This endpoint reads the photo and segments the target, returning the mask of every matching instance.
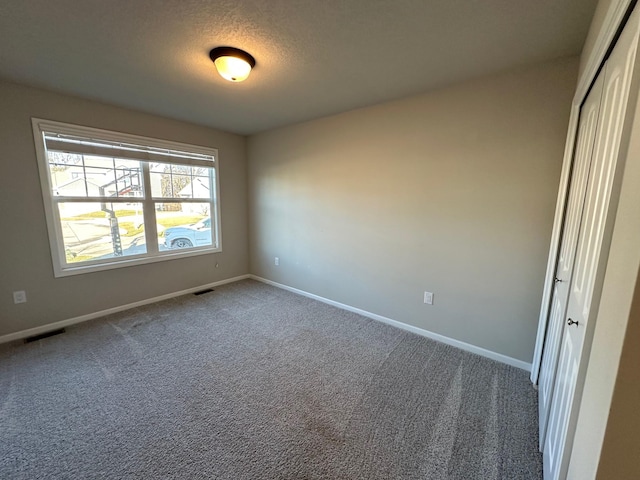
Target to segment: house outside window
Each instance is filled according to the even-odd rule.
[[[217,149],[172,142],[39,119],[32,119],[37,156],[55,277],[64,276],[217,252],[221,251],[218,158]]]

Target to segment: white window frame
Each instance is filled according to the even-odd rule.
[[[32,123],[37,160],[55,278],[107,270],[220,252],[222,251],[221,236],[220,196],[218,151],[214,148],[193,145],[122,133],[37,118],[32,118]],[[77,263],[67,263],[62,232],[62,225],[57,204],[62,201],[81,202],[92,202],[100,200],[95,197],[54,197],[45,140],[44,133],[57,134],[88,138],[93,140],[126,145],[139,145],[147,147],[154,152],[149,159],[141,161],[148,162],[142,169],[142,175],[145,192],[144,197],[128,197],[110,198],[108,202],[119,203],[139,203],[143,204],[147,253],[136,255],[114,257]],[[181,249],[160,251],[157,245],[157,234],[155,210],[155,203],[179,203],[183,202],[206,203],[208,200],[196,199],[159,198],[151,196],[150,177],[148,163],[152,162],[154,154],[163,155],[162,149],[166,155],[165,161],[176,152],[183,152],[210,159],[206,166],[216,172],[210,180],[213,190],[209,199],[211,224],[212,245]],[[177,159],[174,164],[190,164],[189,159]]]

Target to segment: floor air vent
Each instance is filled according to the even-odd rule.
[[[60,334],[65,333],[65,328],[61,329],[55,330],[38,335],[32,336],[24,339],[24,343],[29,343]]]
[[[210,288],[208,289],[207,289],[192,293],[195,295],[201,295],[207,293],[212,292],[215,290]]]

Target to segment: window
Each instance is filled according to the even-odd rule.
[[[217,150],[38,119],[32,119],[33,127],[55,275],[64,276],[220,251],[220,220],[218,191]]]

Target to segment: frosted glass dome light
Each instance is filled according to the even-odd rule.
[[[233,82],[240,82],[245,80],[249,75],[252,69],[255,65],[255,59],[248,53],[233,47],[216,47],[210,51],[210,58],[214,63],[220,75],[227,80]]]

